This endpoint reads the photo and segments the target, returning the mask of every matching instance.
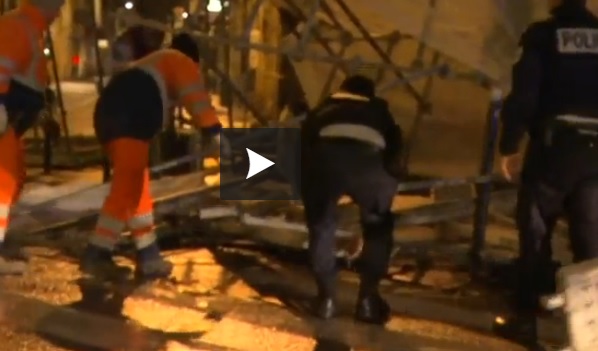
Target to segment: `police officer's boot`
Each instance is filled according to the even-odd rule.
[[[520,259],[516,268],[518,273],[516,288],[511,299],[510,311],[503,313],[503,322],[494,326],[495,334],[524,346],[531,351],[543,350],[538,342],[537,327],[537,316],[543,310],[540,304],[540,294],[539,292],[542,288],[542,281],[543,277],[540,276],[541,271],[532,259],[524,261]]]
[[[88,275],[92,277],[111,280],[120,279],[126,277],[131,271],[129,268],[120,266],[116,264],[113,259],[112,251],[89,243],[85,250],[80,263],[80,270],[84,275]]]
[[[15,255],[15,252],[8,248],[4,245],[0,243],[0,275],[20,275],[24,274],[27,268],[27,263],[19,257],[21,255]]]
[[[528,350],[533,351],[544,351],[545,349],[539,342],[538,335],[536,314],[530,311],[511,311],[511,314],[505,314],[500,317],[501,323],[496,323],[493,327],[493,332],[498,336],[516,343],[523,346]]]
[[[390,319],[391,311],[387,302],[383,299],[378,290],[379,283],[377,282],[362,280],[355,310],[355,320],[366,323],[383,325]]]
[[[135,274],[136,278],[144,281],[168,278],[171,274],[173,269],[173,265],[162,257],[157,243],[154,243],[144,248],[137,251],[137,262]]]
[[[314,302],[313,308],[313,312],[318,318],[325,319],[329,319],[334,317],[336,313],[336,302],[335,295],[334,291],[335,285],[334,279],[320,279],[316,278],[318,291],[318,294]]]

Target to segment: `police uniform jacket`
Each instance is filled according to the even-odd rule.
[[[556,120],[571,121],[598,121],[598,18],[585,8],[584,0],[565,0],[563,4],[553,10],[550,18],[534,23],[527,28],[520,40],[520,57],[513,67],[512,74],[512,90],[505,100],[501,115],[502,129],[499,150],[502,155],[510,155],[518,152],[520,143],[527,131],[530,138],[528,150],[528,167],[524,167],[524,176],[531,168],[538,170],[550,163],[555,167],[562,168],[575,165],[558,164],[559,154],[564,159],[575,161],[573,155],[581,157],[582,150],[571,147],[575,142],[566,142],[566,147],[550,148],[556,136],[552,134],[552,126]]]

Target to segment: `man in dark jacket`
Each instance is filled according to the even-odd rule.
[[[391,164],[397,160],[400,150],[400,134],[385,101],[375,96],[374,82],[362,76],[351,76],[344,81],[339,92],[332,95],[309,114],[302,128],[302,194],[309,233],[309,245],[310,263],[319,290],[314,312],[321,318],[331,318],[335,312],[335,241],[337,204],[342,195],[348,195],[360,208],[364,242],[359,268],[361,282],[355,314],[356,319],[364,322],[380,324],[386,322],[389,316],[389,308],[378,292],[379,283],[387,272],[393,241],[393,215],[390,210],[397,187],[397,178],[389,172]]]

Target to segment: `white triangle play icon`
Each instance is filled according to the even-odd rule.
[[[268,159],[262,156],[248,148],[246,148],[249,160],[249,169],[247,174],[246,179],[248,179],[257,174],[274,165],[275,163]]]

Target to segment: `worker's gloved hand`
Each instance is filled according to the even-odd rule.
[[[4,135],[8,128],[8,122],[9,122],[8,118],[8,114],[5,105],[1,104],[0,105],[0,136]]]
[[[226,157],[230,156],[231,152],[231,148],[230,141],[222,134],[221,128],[214,127],[212,128],[204,128],[201,130],[202,140],[202,146],[208,149],[213,149],[217,155]]]

